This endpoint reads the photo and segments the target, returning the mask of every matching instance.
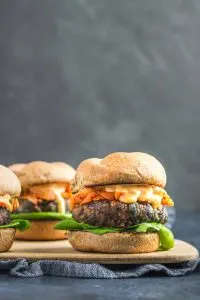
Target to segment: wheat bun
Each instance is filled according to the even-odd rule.
[[[71,166],[67,164],[63,165],[62,166],[57,164],[45,162],[43,161],[37,161],[26,164],[25,166],[22,170],[22,172],[19,178],[22,188],[24,189],[30,186],[40,184],[44,184],[58,182],[65,182],[70,183],[72,179],[73,179],[75,174],[75,170]]]
[[[11,247],[13,243],[14,239],[15,233],[16,230],[13,228],[3,228],[5,229],[0,229],[0,252],[4,252],[8,251]]]
[[[21,232],[22,231],[16,231],[15,238],[15,239],[22,240],[42,241],[58,240],[62,240],[67,239],[67,236],[66,231],[53,229],[55,228],[54,227],[58,221],[59,220],[32,220],[31,223],[31,227],[25,231]]]
[[[157,251],[159,247],[160,242],[158,233],[138,233],[132,232],[116,233],[118,232],[113,233],[109,233],[101,235],[95,234],[89,232],[81,231],[68,231],[68,239],[73,248],[80,251],[89,252],[114,253],[122,254],[125,253],[129,254],[140,253],[145,253]]]
[[[67,164],[63,162],[59,161],[54,161],[56,162],[51,162],[52,164],[60,166],[66,167]]]
[[[8,168],[1,165],[0,166],[0,196],[4,196],[4,195],[8,194],[11,196],[16,197],[14,196],[19,196],[21,191],[21,186],[19,181],[16,175],[9,169]]]
[[[88,187],[98,185],[121,184],[141,184],[154,185],[162,187],[165,187],[166,183],[166,175],[165,170],[161,163],[154,157],[148,154],[139,152],[128,153],[122,152],[118,152],[110,154],[102,159],[94,158],[89,159],[85,160],[78,166],[75,177],[74,184],[74,189],[77,190],[83,187]]]
[[[17,177],[21,175],[21,172],[25,165],[26,164],[20,163],[16,163],[18,164],[13,164],[7,167],[14,173],[15,173],[15,174]]]

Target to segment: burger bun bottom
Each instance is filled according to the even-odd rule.
[[[3,228],[5,229],[0,229],[0,252],[4,252],[8,251],[11,247],[13,243],[15,235],[16,230],[13,228]]]
[[[101,235],[95,234],[89,232],[81,231],[68,231],[68,239],[73,248],[80,251],[88,252],[111,253],[125,254],[144,253],[153,252],[158,250],[160,243],[159,237],[158,233],[138,233],[132,232],[116,233],[109,233]]]
[[[33,220],[35,221],[31,221],[31,227],[28,229],[22,232],[18,231],[16,232],[15,239],[21,240],[38,241],[45,241],[58,240],[62,240],[67,239],[67,236],[66,231],[53,229],[55,228],[54,227],[58,221],[59,220]]]

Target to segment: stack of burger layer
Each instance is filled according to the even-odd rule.
[[[78,166],[74,181],[73,190],[74,193],[70,201],[70,208],[72,215],[57,224],[56,228],[60,230],[69,230],[68,235],[69,241],[75,249],[82,251],[113,253],[138,253],[155,251],[159,249],[166,250],[172,248],[174,244],[174,238],[172,232],[164,225],[168,219],[166,206],[173,206],[173,201],[167,193],[164,188],[166,184],[166,174],[163,166],[157,159],[150,155],[143,153],[136,152],[134,153],[114,153],[109,155],[102,159],[93,158],[84,161]]]
[[[54,230],[54,226],[58,221],[66,218],[68,210],[68,202],[71,195],[71,181],[74,177],[75,171],[72,167],[64,163],[49,163],[41,161],[36,161],[24,165],[10,166],[11,169],[16,172],[20,181],[22,187],[22,191],[19,197],[19,206],[12,215],[12,219],[16,220],[23,218],[31,221],[31,228],[25,232],[17,232],[16,238],[26,240],[51,240],[66,239],[66,234],[62,231]]]

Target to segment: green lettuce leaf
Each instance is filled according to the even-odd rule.
[[[160,249],[163,250],[167,250],[173,247],[174,245],[174,237],[172,232],[165,226],[161,224],[153,222],[151,223],[143,223],[129,227],[125,228],[100,227],[78,222],[71,216],[70,216],[56,224],[54,228],[60,230],[81,230],[90,232],[96,234],[104,234],[112,232],[140,232],[144,233],[151,232],[158,232],[160,239]]]
[[[19,213],[11,214],[11,219],[14,220],[22,219],[29,220],[63,220],[71,216],[71,214],[70,213],[62,214],[64,213],[52,212],[35,212],[31,213]]]
[[[23,231],[29,229],[30,227],[30,222],[26,220],[18,219],[19,220],[14,220],[8,224],[4,225],[2,225],[1,224],[0,229],[11,228],[15,228],[19,230],[19,231]]]

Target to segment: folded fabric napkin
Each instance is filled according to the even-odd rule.
[[[47,275],[50,276],[57,276],[79,278],[91,278],[95,279],[100,278],[104,279],[115,278],[135,278],[140,277],[144,275],[150,274],[161,275],[161,274],[169,276],[182,276],[187,274],[195,270],[200,271],[200,260],[192,261],[183,263],[175,264],[144,264],[116,265],[85,264],[81,263],[62,261],[54,260],[56,261],[43,260],[32,262],[25,259],[14,260],[0,261],[0,272],[9,272],[10,276],[25,277],[34,277]],[[175,220],[175,210],[172,208],[168,210],[169,218],[167,225],[170,229],[173,225]]]
[[[89,264],[85,264],[73,262],[59,261],[51,261],[45,260],[34,262],[29,262],[24,259],[15,260],[0,261],[0,271],[7,272],[12,276],[23,277],[35,277],[47,275],[48,276],[55,276],[77,278],[105,279],[112,279],[135,278],[150,274],[172,276],[182,276],[187,274],[195,270],[200,272],[200,260],[188,262],[177,264],[170,264],[164,265],[160,264],[132,265],[109,265]]]

